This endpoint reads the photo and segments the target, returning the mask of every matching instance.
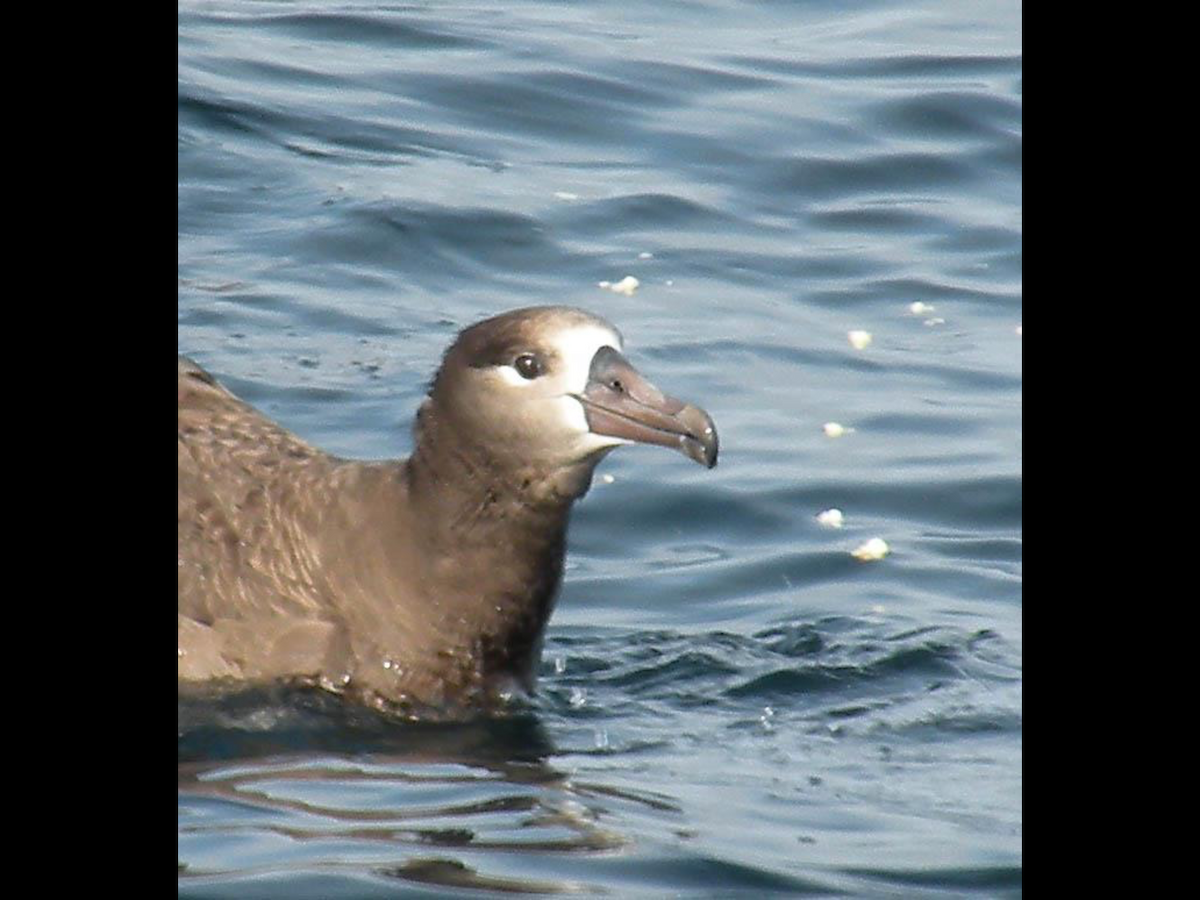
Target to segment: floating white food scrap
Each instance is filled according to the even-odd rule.
[[[840,509],[832,508],[821,512],[816,517],[818,522],[825,527],[838,528],[843,527],[844,521],[844,515]]]
[[[910,304],[909,309],[912,315],[922,315],[930,313],[934,311],[935,307],[920,301],[917,301]]]
[[[823,430],[826,436],[832,438],[837,438],[854,431],[854,428],[847,428],[839,423],[835,422],[828,422],[823,425]]]
[[[555,198],[566,201],[571,201],[579,199],[578,195],[574,193],[561,191],[557,191],[553,194]]]
[[[649,259],[653,258],[653,254],[649,252],[643,251],[638,254],[638,259]]]
[[[852,555],[859,560],[866,561],[879,560],[886,556],[891,550],[883,539],[876,537],[867,541],[852,551]]]
[[[627,276],[620,281],[615,283],[604,281],[598,282],[598,286],[628,296],[632,296],[640,284],[639,280],[632,276]]]
[[[615,479],[613,475],[606,473],[601,475],[601,481],[606,484],[610,484],[614,483]]]
[[[847,336],[852,346],[856,349],[863,350],[872,342],[872,335],[868,332],[864,330],[851,330]]]

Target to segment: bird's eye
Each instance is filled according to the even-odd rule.
[[[543,367],[541,362],[536,355],[526,353],[517,357],[513,363],[514,367],[521,376],[526,379],[533,379],[544,373]]]

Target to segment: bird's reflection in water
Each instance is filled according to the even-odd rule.
[[[599,823],[610,800],[671,814],[680,812],[669,798],[577,781],[547,763],[556,750],[533,710],[457,723],[401,722],[314,689],[273,688],[179,696],[180,878],[219,878],[223,873],[246,875],[247,859],[222,859],[222,846],[272,846],[268,861],[256,867],[264,873],[281,871],[292,858],[299,867],[357,868],[379,877],[449,887],[527,893],[594,891],[582,882],[527,877],[526,872],[546,869],[546,855],[612,852],[629,844],[627,837]]]

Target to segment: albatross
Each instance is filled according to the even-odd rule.
[[[706,411],[662,393],[627,361],[621,334],[608,322],[580,309],[557,306],[517,309],[469,326],[451,344],[415,417],[413,453],[407,459],[377,462],[342,459],[317,449],[233,395],[202,367],[181,355],[178,385],[178,670],[180,683],[286,682],[319,686],[380,708],[412,713],[486,706],[516,689],[532,690],[544,632],[562,580],[568,522],[573,503],[587,492],[599,460],[621,444],[651,444],[672,448],[710,469],[717,461],[719,437]]]

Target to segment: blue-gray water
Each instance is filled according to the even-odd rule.
[[[543,303],[577,304],[606,316],[624,332],[631,359],[664,389],[706,406],[721,429],[721,464],[710,472],[660,448],[624,448],[607,459],[573,519],[566,583],[548,633],[538,697],[511,717],[456,725],[406,725],[383,720],[327,697],[256,694],[179,704],[179,891],[186,896],[323,898],[595,892],[620,897],[1019,895],[1021,888],[1021,10],[1014,2],[479,2],[408,4],[182,1],[179,7],[179,348],[306,439],[342,455],[379,458],[408,452],[410,419],[444,346],[461,326],[506,308]],[[876,535],[892,548],[883,560],[860,563],[850,552]],[[826,528],[815,516],[836,506],[846,525]],[[637,277],[632,297],[597,285]],[[846,336],[860,328],[874,337],[861,351]],[[831,439],[827,421],[851,430]]]

